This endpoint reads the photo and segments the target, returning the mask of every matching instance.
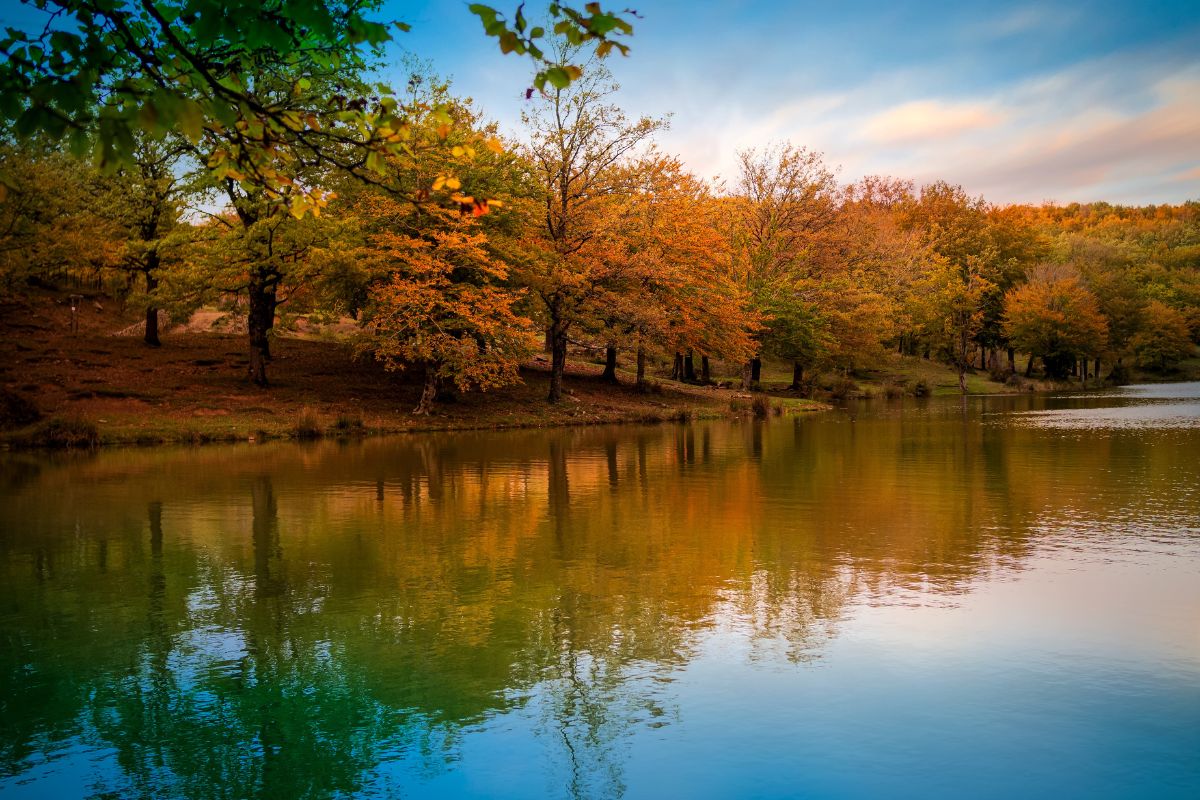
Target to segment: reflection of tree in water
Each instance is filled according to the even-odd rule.
[[[495,437],[429,437],[298,450],[284,446],[190,453],[185,459],[153,452],[103,456],[70,469],[98,478],[72,481],[62,503],[51,503],[62,468],[20,485],[0,505],[0,763],[4,776],[25,772],[32,759],[76,741],[113,747],[116,766],[100,770],[97,787],[129,796],[330,796],[389,786],[386,760],[409,776],[451,769],[469,729],[512,711],[534,720],[550,761],[547,789],[580,797],[620,795],[631,730],[677,721],[669,681],[707,636],[727,625],[750,638],[752,658],[806,660],[818,656],[850,604],[910,585],[932,593],[959,593],[1000,560],[1017,564],[1032,550],[1027,528],[1045,507],[1127,489],[1105,474],[1111,441],[1046,450],[1024,459],[1019,438],[987,427],[965,429],[956,414],[949,425],[919,417],[902,426],[786,423],[543,432]],[[1178,450],[1147,451],[1137,455],[1149,464]],[[1088,476],[1064,487],[1062,475]]]
[[[545,631],[539,631],[538,649],[545,654],[540,681],[533,690],[541,722],[541,736],[552,752],[557,751],[563,763],[562,773],[554,772],[555,787],[573,798],[618,797],[624,793],[622,740],[638,725],[665,717],[655,677],[664,676],[683,663],[687,644],[681,628],[665,618],[658,621],[662,636],[641,636],[642,623],[662,610],[641,607],[641,598],[631,594],[597,595],[586,592],[586,584],[563,583],[546,614]],[[578,541],[571,541],[579,529],[570,501],[568,463],[564,446],[552,441],[547,462],[548,512],[559,559],[569,564],[579,562]],[[606,484],[615,492],[620,485],[617,443],[611,439],[604,444]]]
[[[269,477],[253,482],[251,538],[254,573],[244,578],[216,564],[195,587],[172,587],[163,565],[162,506],[151,503],[148,617],[132,664],[122,674],[100,676],[86,710],[96,734],[114,747],[127,786],[108,789],[137,796],[222,797],[226,796],[321,797],[357,791],[362,773],[375,763],[377,750],[403,722],[371,698],[362,675],[344,664],[335,645],[305,618],[313,616],[311,599],[291,594],[278,529],[277,507]],[[166,620],[164,597],[186,590],[186,619]]]

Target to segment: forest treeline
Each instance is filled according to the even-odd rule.
[[[471,101],[453,96],[451,86],[418,67],[406,87],[403,157],[329,145],[341,156],[297,161],[271,179],[304,187],[291,202],[229,155],[241,137],[216,124],[195,137],[173,127],[141,133],[128,143],[132,157],[115,168],[75,157],[58,138],[9,130],[0,144],[0,280],[8,291],[69,278],[93,283],[145,311],[145,342],[158,347],[161,319],[178,323],[202,306],[218,307],[245,322],[252,382],[267,386],[273,336],[297,318],[356,321],[355,346],[393,368],[423,376],[422,413],[446,392],[484,390],[519,380],[518,368],[542,347],[550,353],[550,402],[561,399],[566,360],[583,352],[605,353],[605,377],[616,382],[619,357],[631,365],[641,386],[650,370],[669,363],[678,379],[703,382],[734,365],[746,387],[756,387],[764,357],[793,364],[793,389],[805,392],[816,374],[867,369],[889,350],[939,360],[955,367],[965,392],[967,371],[982,368],[1001,380],[1015,373],[1123,379],[1131,365],[1165,372],[1191,355],[1200,336],[1200,202],[1131,208],[1106,204],[996,205],[944,181],[922,186],[889,176],[843,183],[821,154],[791,143],[769,143],[737,153],[738,170],[723,181],[706,181],[654,143],[666,120],[628,117],[616,103],[616,86],[601,64],[595,63],[567,84],[529,93],[519,134],[505,139]],[[331,71],[321,101],[341,108],[381,101]],[[295,124],[316,131],[323,123],[296,112]],[[372,163],[367,177],[356,166],[359,157]]]

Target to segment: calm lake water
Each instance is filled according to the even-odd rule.
[[[754,422],[419,436],[358,442],[113,451],[86,458],[0,454],[0,798],[667,797],[1200,798],[1200,384],[1171,384],[1079,396],[870,401],[837,413]]]

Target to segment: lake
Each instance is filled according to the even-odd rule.
[[[104,451],[92,456],[0,453],[0,798],[658,797],[1200,798],[1200,384],[1168,384],[1075,395],[872,400],[821,415],[672,425],[418,435],[361,441]]]

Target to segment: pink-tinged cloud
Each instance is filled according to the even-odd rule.
[[[886,144],[942,139],[992,127],[1001,122],[1004,118],[988,105],[981,103],[955,103],[936,100],[917,100],[897,105],[873,116],[865,123],[864,136],[869,140]]]
[[[1195,191],[1200,180],[1200,110],[1194,98],[1200,97],[1200,76],[1193,72],[1162,79],[1152,90],[1152,99],[1143,110],[1122,112],[1112,109],[1096,109],[1072,118],[1026,118],[1013,127],[1004,141],[980,142],[963,141],[942,166],[940,176],[932,170],[922,171],[921,178],[946,177],[994,197],[1032,199],[1035,195],[1063,201],[1097,199],[1119,195],[1122,188],[1149,179],[1160,183],[1172,178]]]
[[[1200,183],[1200,166],[1187,170],[1185,170],[1172,177],[1172,180],[1182,182],[1193,182]]]

